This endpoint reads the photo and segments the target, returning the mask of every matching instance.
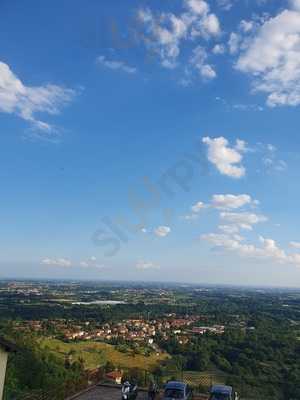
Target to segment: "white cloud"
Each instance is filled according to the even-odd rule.
[[[235,209],[243,207],[243,206],[253,204],[254,202],[250,196],[246,194],[236,195],[228,194],[224,195],[220,194],[221,195],[213,195],[211,203],[212,207],[219,209]]]
[[[50,258],[46,258],[41,261],[41,264],[51,266],[66,267],[70,267],[72,266],[72,262],[69,259],[65,258],[55,258],[57,259]]]
[[[80,266],[84,268],[88,268],[89,267],[89,263],[86,261],[81,261],[80,264]]]
[[[197,219],[201,210],[212,208],[212,209],[225,210],[232,210],[247,206],[255,207],[260,203],[256,200],[252,199],[250,195],[244,194],[237,195],[229,194],[216,194],[212,196],[210,203],[206,204],[201,201],[199,201],[191,207],[192,214],[185,215],[180,218],[188,221]],[[224,225],[224,233],[231,233],[238,232],[240,228],[238,227]]]
[[[277,261],[281,262],[288,261],[288,257],[284,251],[284,250],[280,249],[277,244],[273,239],[268,239],[261,237],[260,236],[260,241],[262,244],[262,249],[260,250],[261,254],[262,257],[271,258]]]
[[[226,234],[229,235],[235,234],[239,232],[239,227],[235,225],[219,225],[218,228],[220,230]]]
[[[274,171],[281,172],[285,171],[288,167],[287,163],[283,160],[278,158],[277,152],[277,148],[274,145],[270,144],[266,145],[266,146],[260,143],[260,148],[263,153],[262,163],[266,168],[267,172],[272,172]]]
[[[136,265],[136,269],[141,270],[158,269],[160,269],[160,266],[156,264],[151,261],[149,261],[139,260]]]
[[[45,135],[53,132],[54,128],[49,124],[36,118],[36,113],[44,113],[52,115],[59,113],[62,107],[66,105],[72,101],[76,94],[74,90],[51,84],[47,84],[43,86],[26,86],[12,71],[8,65],[3,62],[0,62],[0,112],[15,114],[27,121],[30,122],[33,127],[45,133]]]
[[[97,258],[95,256],[91,256],[86,260],[80,262],[79,265],[83,268],[103,269],[104,267],[103,265],[99,264],[98,265]]]
[[[300,249],[300,242],[291,241],[289,244],[292,248]]]
[[[262,222],[266,222],[268,218],[263,215],[258,215],[254,213],[244,212],[236,213],[238,212],[221,212],[220,216],[222,220],[223,220],[238,227],[241,229],[252,230],[253,225],[255,225]]]
[[[167,226],[160,226],[154,230],[155,235],[160,237],[164,237],[168,235],[171,231],[171,229]]]
[[[228,11],[232,8],[235,1],[236,0],[217,0],[218,6],[223,9],[223,10]]]
[[[190,60],[190,63],[195,69],[203,79],[212,79],[216,77],[216,73],[213,68],[213,67],[206,63],[207,55],[206,51],[203,47],[199,46],[198,46],[193,50],[193,54]]]
[[[216,15],[210,12],[210,6],[205,0],[184,0],[182,3],[184,11],[178,15],[168,12],[164,12],[154,15],[150,8],[140,9],[137,16],[145,28],[144,41],[148,50],[153,54],[158,55],[162,66],[166,68],[175,68],[178,64],[178,60],[181,53],[181,49],[183,42],[192,42],[196,39],[198,40],[202,38],[205,41],[218,36],[221,30],[219,21]],[[213,74],[212,69],[205,66],[201,75],[207,78],[211,78]]]
[[[180,218],[187,221],[194,221],[198,219],[199,217],[199,215],[195,213],[194,214],[190,214],[181,216]]]
[[[213,244],[214,246],[232,250],[237,249],[241,246],[240,244],[237,240],[226,234],[210,233],[201,236],[201,239],[205,240]]]
[[[234,252],[241,256],[245,257],[265,259],[269,259],[275,261],[279,263],[290,263],[295,265],[300,266],[300,254],[288,254],[282,249],[278,245],[274,240],[269,238],[259,237],[259,240],[261,244],[261,247],[251,244],[240,243],[243,239],[236,235],[232,236],[226,234],[222,234],[210,233],[210,234],[201,235],[201,239],[207,241],[211,243],[216,247],[229,251]]]
[[[300,0],[290,0],[290,2],[291,8],[295,10],[300,12]]]
[[[135,74],[137,71],[138,70],[134,67],[128,65],[122,61],[112,60],[107,59],[105,56],[102,55],[97,57],[96,62],[100,65],[112,70],[119,70],[125,72],[129,74]]]
[[[252,36],[245,38],[243,48],[236,64],[236,69],[253,76],[253,85],[254,91],[266,93],[267,97],[267,104],[271,107],[286,105],[295,106],[300,105],[300,14],[299,1],[291,1],[291,9],[286,9],[282,11],[276,16],[263,21]]]
[[[186,0],[185,2],[187,7],[190,9],[193,14],[203,15],[207,15],[209,11],[209,6],[207,2],[202,0]]]
[[[251,21],[242,20],[240,23],[239,27],[242,32],[247,33],[251,31],[254,27],[254,23],[255,22]]]
[[[181,219],[183,219],[187,221],[193,221],[199,218],[199,212],[203,209],[207,208],[209,206],[205,204],[201,201],[196,202],[191,208],[191,214],[186,214],[188,215],[181,216]]]
[[[281,172],[285,171],[287,168],[287,163],[283,160],[276,160],[272,158],[267,157],[263,159],[263,164],[269,169],[267,170],[272,170],[276,171]]]
[[[222,174],[228,176],[232,178],[242,178],[245,174],[245,168],[241,164],[243,158],[241,146],[242,141],[237,141],[235,147],[229,147],[228,140],[223,137],[213,138],[205,137],[201,140],[208,146],[208,159],[218,170]]]
[[[200,201],[198,202],[191,207],[191,211],[194,213],[199,213],[202,209],[206,208],[206,205],[202,202]]]
[[[230,35],[228,43],[229,50],[230,54],[235,54],[238,52],[241,41],[241,37],[239,34],[232,32]]]
[[[177,59],[180,53],[180,42],[186,35],[188,27],[188,21],[178,18],[174,14],[168,13],[163,13],[157,17],[155,17],[150,9],[141,9],[138,14],[139,20],[143,22],[146,28],[147,37],[145,38],[145,42],[149,50],[159,55],[163,67],[170,68],[174,68],[177,63]]]
[[[210,12],[210,8],[209,4],[205,1],[201,0],[185,0],[185,5],[188,9],[188,13],[182,14],[182,18],[189,22],[190,28],[190,36],[192,39],[198,37],[203,37],[207,39],[211,37],[218,36],[221,30],[219,21],[216,15]]]
[[[212,52],[213,54],[217,55],[224,54],[226,50],[224,45],[222,44],[217,44],[213,47]]]

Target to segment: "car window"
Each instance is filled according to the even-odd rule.
[[[166,389],[165,393],[165,397],[167,397],[177,399],[182,399],[184,396],[184,392],[182,390],[178,389]]]

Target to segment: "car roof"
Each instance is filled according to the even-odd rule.
[[[231,386],[219,385],[213,385],[211,389],[211,393],[218,393],[227,394],[231,395],[232,393],[232,388]]]
[[[182,382],[178,381],[171,381],[167,383],[165,389],[171,389],[184,390],[186,386],[186,384]]]

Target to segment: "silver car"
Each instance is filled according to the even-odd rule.
[[[182,382],[176,381],[171,381],[166,384],[163,397],[163,400],[191,400],[193,396],[193,394],[191,388],[186,384]]]

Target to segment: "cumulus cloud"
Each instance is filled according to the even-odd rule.
[[[236,68],[245,73],[250,74],[253,78],[253,87],[254,91],[265,93],[267,97],[267,105],[271,107],[287,105],[292,106],[296,106],[300,104],[300,15],[299,0],[290,1],[290,8],[285,9],[275,16],[263,21],[258,28],[244,38],[243,45],[236,64]]]
[[[160,268],[160,266],[156,264],[151,261],[139,260],[136,264],[136,269],[141,270],[158,269]]]
[[[107,59],[105,56],[101,55],[102,56],[98,56],[96,60],[97,64],[105,67],[112,70],[117,70],[122,71],[129,74],[135,74],[137,71],[138,70],[134,67],[128,65],[122,61],[112,60]]]
[[[54,131],[54,128],[47,122],[39,120],[35,114],[42,113],[53,115],[59,113],[62,107],[66,105],[72,101],[76,94],[74,90],[65,88],[61,86],[50,84],[46,84],[42,86],[27,86],[15,75],[7,64],[3,62],[0,62],[0,112],[11,114],[14,114],[27,121],[35,128],[45,133],[45,135]]]
[[[54,266],[61,267],[71,267],[72,265],[72,261],[66,258],[44,258],[41,262],[42,265]]]
[[[177,15],[170,12],[163,12],[155,15],[149,8],[141,8],[138,13],[138,18],[142,23],[145,29],[144,41],[148,50],[159,57],[162,66],[166,68],[175,68],[178,64],[178,60],[181,53],[181,47],[184,42],[192,42],[196,39],[202,39],[206,41],[211,38],[217,37],[221,31],[219,20],[215,14],[211,12],[209,4],[203,0],[184,0],[182,4],[184,11]],[[208,64],[205,64],[202,75],[205,75],[211,79],[213,72],[208,68]]]
[[[208,154],[207,152],[208,159],[218,170],[222,174],[237,179],[243,177],[245,174],[245,167],[241,164],[243,157],[243,153],[245,150],[245,142],[240,140],[237,141],[235,147],[230,147],[228,140],[223,137],[213,138],[208,137],[204,137],[202,140],[203,143],[207,145],[208,149]]]
[[[171,231],[170,227],[166,226],[160,226],[154,230],[155,235],[159,237],[164,237],[168,235]]]

